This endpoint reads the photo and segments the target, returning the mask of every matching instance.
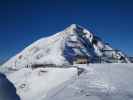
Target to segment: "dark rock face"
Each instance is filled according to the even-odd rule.
[[[65,46],[63,54],[64,54],[64,56],[69,63],[72,64],[77,60],[77,56],[80,57],[80,58],[82,61],[81,57],[84,58],[86,58],[87,62],[89,59],[87,59],[96,55],[96,53],[94,51],[93,45],[90,41],[89,38],[87,38],[86,34],[88,34],[83,31],[84,29],[82,27],[76,26],[75,30],[74,28],[73,31],[75,33],[71,35],[66,38]]]
[[[93,63],[103,63],[101,62],[108,63],[114,63],[119,62],[124,63],[131,62],[130,59],[128,59],[126,55],[119,50],[114,49],[108,44],[104,42],[101,38],[96,36],[93,34],[89,32],[87,33],[83,27],[76,25],[73,29],[73,34],[69,34],[66,38],[63,53],[63,55],[65,58],[70,64],[79,63],[79,59],[82,65],[82,61],[88,63],[88,62]],[[77,60],[78,58],[78,62]]]
[[[8,80],[4,74],[0,73],[0,100],[20,100],[19,96],[16,94],[16,89],[12,83]]]

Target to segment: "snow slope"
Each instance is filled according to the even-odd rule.
[[[20,96],[21,100],[133,100],[133,64],[101,64],[77,65],[77,64],[72,67],[68,68],[60,68],[54,67],[38,68],[34,69],[28,68],[23,68],[18,71],[12,72],[14,73],[9,73],[7,74],[7,78],[14,84],[17,90],[17,94]],[[85,69],[84,70],[79,76],[78,71],[79,68]]]
[[[116,62],[126,62],[124,63],[130,62],[126,55],[124,54],[120,51],[116,51],[108,44],[107,44],[98,37],[93,34],[89,31],[81,26],[73,24],[61,32],[55,34],[55,35],[48,37],[42,38],[36,41],[29,46],[27,47],[21,52],[16,55],[10,59],[4,64],[3,65],[3,72],[10,70],[16,70],[27,67],[31,67],[36,64],[53,64],[57,65],[68,64],[73,64],[74,60],[76,59],[78,55],[87,57],[89,61],[89,62],[94,63],[98,62],[96,58],[98,57],[102,57],[104,58],[103,61],[106,62],[114,62],[113,59],[117,59],[118,61]]]
[[[38,68],[33,70],[25,68],[24,68],[20,69],[20,70],[13,73],[7,75],[7,77],[15,86],[17,90],[18,95],[20,96],[21,100],[44,100],[45,96],[46,96],[48,91],[51,90],[56,87],[68,80],[72,79],[72,78],[76,77],[77,73],[77,69],[75,68],[66,68],[68,69],[64,68]]]
[[[41,99],[44,100],[133,100],[133,64],[92,64],[88,66],[86,65],[78,65],[81,67],[86,69],[86,71],[80,75],[77,79],[73,80],[71,80],[65,84],[60,85],[48,93],[47,98]]]

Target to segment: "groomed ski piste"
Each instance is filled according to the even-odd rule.
[[[11,82],[13,83],[17,90],[17,94],[20,96],[21,100],[133,100],[133,65],[127,55],[120,50],[113,49],[110,45],[106,43],[100,38],[81,26],[73,24],[71,26],[60,32],[52,36],[40,39],[32,44],[16,55],[10,59],[4,64],[0,70],[0,72],[4,73]]]

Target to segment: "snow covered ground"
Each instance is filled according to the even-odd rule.
[[[23,68],[18,71],[15,71],[11,73],[7,74],[7,78],[16,86],[18,95],[20,96],[21,100],[133,100],[133,64],[88,64],[90,65],[74,65],[76,67],[69,68],[40,68],[35,69],[27,68]],[[80,68],[84,69],[84,73],[83,71],[79,76],[78,73],[78,69]],[[78,67],[77,69],[76,66]]]
[[[133,64],[93,64],[88,66],[84,65],[79,66],[82,67],[86,69],[86,71],[82,74],[75,80],[69,80],[71,81],[67,83],[54,89],[55,91],[55,93],[52,89],[52,91],[48,93],[48,97],[44,100],[133,100]]]
[[[8,75],[7,76],[10,81],[16,86],[17,90],[17,92],[22,100],[44,100],[41,98],[45,98],[45,95],[46,97],[48,91],[51,90],[59,85],[64,82],[71,79],[71,78],[76,76],[77,72],[77,69],[75,68],[39,68],[32,70],[28,68],[29,69],[24,68],[20,70],[12,73]]]

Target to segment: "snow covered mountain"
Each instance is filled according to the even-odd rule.
[[[133,100],[133,85],[132,87],[133,81],[133,64],[131,64],[129,58],[124,54],[120,51],[113,49],[110,45],[106,43],[101,39],[93,34],[89,31],[81,26],[73,24],[71,26],[60,32],[52,36],[40,39],[32,44],[16,55],[10,59],[0,68],[0,72],[4,73],[9,80],[13,83],[21,100]],[[114,64],[108,64],[112,62]],[[10,100],[9,98],[5,100]]]
[[[61,65],[66,64],[85,63],[97,63],[101,62],[106,63],[120,63],[124,62],[125,63],[130,62],[130,61],[127,56],[120,51],[114,49],[108,44],[103,41],[102,40],[102,39],[96,36],[86,29],[81,26],[74,24],[73,24],[69,26],[69,27],[62,31],[52,36],[48,37],[42,38],[35,42],[13,57],[3,65],[4,67],[14,70],[16,70],[20,68],[28,67],[32,67],[38,65],[40,66],[46,64],[50,64]]]

